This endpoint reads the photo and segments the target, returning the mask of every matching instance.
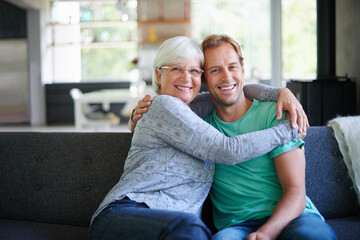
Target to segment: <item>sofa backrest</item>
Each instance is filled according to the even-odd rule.
[[[359,214],[360,210],[360,206],[351,180],[348,174],[348,171],[339,148],[332,129],[328,127],[310,127],[304,140],[305,142],[306,168],[306,190],[308,196],[313,202],[325,219],[351,216]]]
[[[123,170],[123,165],[130,148],[132,133],[36,133],[32,132],[18,133],[0,132],[0,218],[33,221],[82,226],[89,226],[90,218],[106,194],[118,181]]]
[[[18,133],[0,132],[0,218],[24,220],[82,226],[88,226],[92,215],[106,194],[118,181],[123,170],[123,165],[130,148],[132,133],[36,133],[32,132]],[[306,170],[306,180],[307,194],[311,199],[325,218],[332,218],[356,215],[360,213],[360,209],[353,187],[331,128],[323,127],[311,127],[308,131],[305,141],[305,149],[307,161]]]

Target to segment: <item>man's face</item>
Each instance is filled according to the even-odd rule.
[[[238,102],[238,101],[243,94],[243,81],[244,71],[239,61],[239,57],[233,47],[228,43],[223,43],[220,47],[207,49],[204,53],[205,59],[204,73],[206,79],[206,83],[213,100],[215,104],[218,104],[224,106],[230,106]]]

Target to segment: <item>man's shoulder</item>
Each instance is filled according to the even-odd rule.
[[[202,119],[210,124],[214,121],[214,115],[215,113],[216,115],[215,110],[214,110],[211,112]]]
[[[276,112],[276,105],[277,103],[272,101],[266,102],[259,101],[255,99],[254,100],[253,105],[252,105],[255,111],[255,112],[259,113],[258,112],[265,114],[265,113],[267,114],[271,113]]]
[[[252,106],[249,110],[247,114],[245,119],[247,124],[253,125],[258,127],[260,129],[256,129],[259,130],[265,129],[271,127],[276,124],[276,102],[263,102],[255,100],[254,101]]]
[[[256,104],[260,106],[261,107],[276,107],[277,102],[271,101],[261,101],[254,99],[253,100],[254,104]]]

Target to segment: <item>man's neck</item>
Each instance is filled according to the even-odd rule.
[[[253,102],[253,101],[245,97],[241,99],[240,99],[234,104],[230,106],[226,106],[217,104],[215,104],[216,113],[217,115],[222,121],[227,122],[234,122],[238,120],[245,115],[245,114],[251,106]]]

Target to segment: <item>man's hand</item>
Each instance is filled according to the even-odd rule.
[[[247,240],[271,240],[274,238],[271,238],[265,234],[261,233],[263,232],[257,231],[255,232],[254,232],[250,234],[247,236]]]
[[[138,120],[141,119],[143,113],[146,113],[148,110],[148,108],[151,104],[153,100],[153,99],[150,95],[146,95],[143,99],[139,100],[138,104],[137,105],[134,109],[128,123],[128,127],[131,132],[133,132],[136,126]]]
[[[306,130],[309,125],[308,119],[306,114],[303,109],[302,105],[300,103],[289,89],[285,88],[284,88],[280,90],[280,91],[277,103],[277,120],[280,120],[282,116],[284,110],[288,111],[290,115],[291,121],[291,125],[293,128],[296,127],[296,123],[299,127],[299,133],[306,133]]]

